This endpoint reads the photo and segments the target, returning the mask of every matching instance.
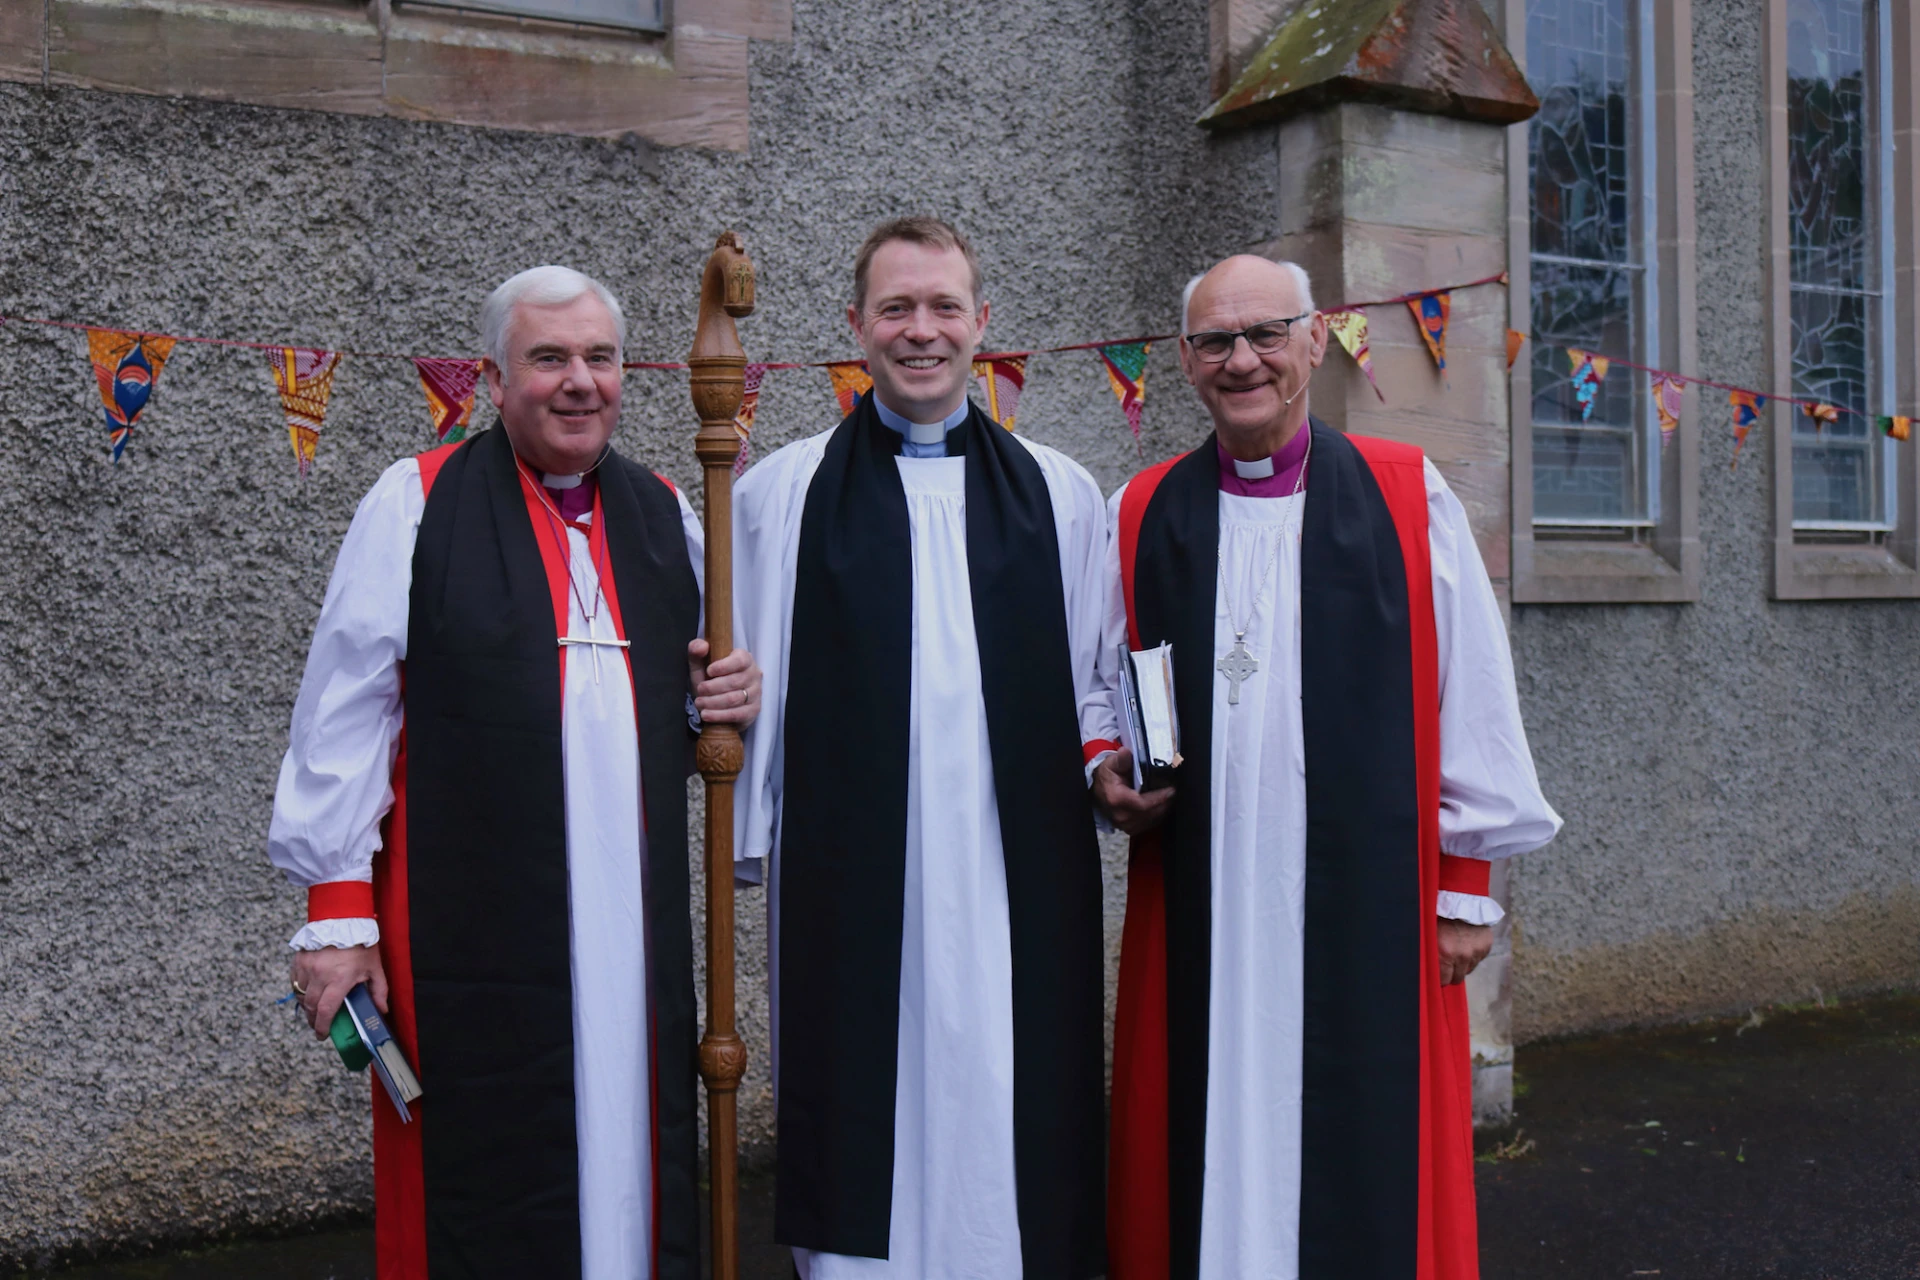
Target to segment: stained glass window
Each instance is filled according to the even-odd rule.
[[[1867,74],[1868,23],[1873,10],[1862,0],[1791,0],[1788,13],[1787,66],[1789,241],[1792,374],[1794,394],[1856,411],[1818,429],[1808,415],[1796,412],[1793,433],[1793,506],[1796,523],[1872,523],[1881,519],[1879,445],[1864,414],[1876,412],[1874,344],[1880,303],[1879,266],[1868,171],[1875,142]]]
[[[453,7],[527,17],[546,18],[562,21],[643,31],[661,31],[665,29],[663,0],[407,0],[407,3],[427,5],[433,7]]]
[[[1644,117],[1636,96],[1632,13],[1638,0],[1528,0],[1527,75],[1542,106],[1530,123],[1533,481],[1535,521],[1543,523],[1631,523],[1647,515],[1640,402],[1633,373],[1617,368],[1601,383],[1590,414],[1583,413],[1570,376],[1569,347],[1632,359],[1639,353],[1646,267],[1637,242],[1636,202],[1641,194],[1638,131]]]

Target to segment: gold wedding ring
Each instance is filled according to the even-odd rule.
[[[303,996],[306,994],[306,989],[300,985],[296,980],[292,984],[292,988],[296,995]]]

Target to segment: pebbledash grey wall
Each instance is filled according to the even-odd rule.
[[[1516,1040],[1781,1001],[1822,1000],[1864,989],[1920,985],[1920,672],[1907,659],[1920,635],[1920,603],[1910,601],[1780,602],[1769,600],[1771,449],[1757,431],[1732,469],[1732,441],[1719,400],[1702,410],[1700,532],[1705,561],[1700,602],[1681,605],[1515,605],[1511,627],[1522,704],[1543,785],[1568,825],[1550,848],[1518,861],[1511,889],[1516,921],[1513,1020]],[[1742,386],[1772,386],[1763,330],[1764,192],[1762,6],[1747,0],[1694,0],[1700,373]]]
[[[758,262],[760,310],[741,329],[755,358],[810,360],[851,355],[844,317],[853,251],[876,220],[918,210],[947,215],[977,239],[993,299],[992,341],[1022,348],[1169,329],[1184,278],[1220,254],[1268,238],[1275,200],[1271,143],[1209,140],[1190,122],[1206,106],[1207,22],[1204,6],[800,0],[791,41],[752,49],[752,151],[739,155],[91,92],[0,87],[0,312],[235,338],[441,355],[476,351],[478,303],[501,278],[536,262],[568,262],[607,281],[629,309],[631,358],[680,359],[690,347],[699,269],[720,228],[738,228]],[[272,1001],[287,990],[285,942],[302,919],[302,899],[264,859],[264,836],[293,698],[334,554],[358,500],[388,463],[430,444],[421,389],[402,360],[347,359],[310,478],[298,480],[267,371],[254,351],[180,345],[120,465],[112,466],[79,333],[0,324],[0,1119],[0,1265],[365,1213],[371,1201],[367,1088]],[[1036,359],[1019,424],[1117,486],[1140,457],[1092,354]],[[618,444],[685,484],[696,477],[685,375],[631,373]],[[753,1051],[742,1117],[750,1155],[770,1142],[763,898],[756,890],[741,901],[743,1029]],[[756,455],[837,420],[824,371],[775,373],[762,393]],[[1200,439],[1204,425],[1165,349],[1153,353],[1149,459]],[[1109,849],[1111,908],[1117,926],[1124,863]]]
[[[990,343],[1024,348],[1167,329],[1186,275],[1216,257],[1275,235],[1280,197],[1271,129],[1211,140],[1190,124],[1206,103],[1207,13],[1198,2],[998,4],[799,0],[792,43],[754,46],[751,152],[737,155],[86,92],[0,87],[0,311],[218,336],[443,355],[473,351],[478,302],[497,280],[536,261],[566,261],[607,280],[629,307],[631,358],[678,359],[690,344],[696,274],[718,228],[741,230],[760,268],[760,311],[741,330],[755,358],[814,360],[851,354],[842,318],[852,251],[876,219],[920,209],[948,215],[977,238],[994,304]],[[366,1089],[277,1007],[302,899],[263,858],[271,791],[305,650],[336,547],[359,497],[388,462],[428,444],[423,398],[403,361],[347,360],[311,477],[297,480],[266,370],[254,352],[179,346],[122,464],[111,468],[79,334],[0,324],[0,1265],[365,1213],[370,1200]],[[1547,792],[1569,820],[1566,835],[1516,872],[1518,1038],[1920,980],[1914,767],[1920,728],[1910,650],[1916,605],[1768,603],[1766,449],[1727,471],[1727,441],[1709,430],[1703,463],[1704,600],[1687,606],[1517,606],[1512,617],[1523,704]],[[1758,26],[1744,0],[1696,0],[1702,369],[1735,382],[1768,383],[1761,345]],[[1039,356],[1020,407],[1020,429],[1081,459],[1105,486],[1199,439],[1205,425],[1164,346],[1155,350],[1140,454],[1091,355]],[[619,444],[684,483],[694,478],[684,377],[633,372]],[[751,1154],[771,1142],[762,902],[756,890],[741,901],[743,1029],[753,1052],[742,1117]],[[761,398],[756,455],[833,422],[823,372],[774,373]],[[1123,855],[1108,844],[1109,925],[1123,906]]]

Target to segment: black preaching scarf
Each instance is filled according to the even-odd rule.
[[[869,393],[833,434],[807,492],[798,546],[785,729],[780,894],[780,1067],[776,1237],[786,1244],[845,1255],[886,1257],[890,1229],[903,907],[914,579],[907,503],[896,460],[903,438],[880,421]],[[947,437],[949,455],[964,455],[968,566],[1008,888],[1013,976],[1015,1161],[1024,1273],[1030,1280],[1081,1280],[1104,1271],[1103,956],[1099,859],[1080,743],[1056,528],[1045,476],[1027,448],[975,408]]]
[[[1300,1275],[1308,1280],[1402,1280],[1416,1271],[1420,1113],[1419,869],[1411,647],[1406,568],[1392,514],[1365,458],[1343,435],[1313,419],[1301,549],[1301,688],[1306,777],[1306,906]],[[1219,521],[1219,462],[1212,438],[1167,470],[1142,516],[1134,565],[1135,616],[1143,646],[1172,641],[1184,763],[1162,843],[1166,914],[1171,1271],[1178,1280],[1198,1275],[1206,1136],[1211,938],[1211,762]]]
[[[420,1115],[428,1264],[434,1278],[578,1275],[581,1267],[561,692],[552,596],[508,439],[497,428],[480,435],[445,461],[425,505],[413,561],[406,681],[408,899],[423,1102]],[[694,1280],[698,1273],[693,997],[685,790],[690,748],[685,719],[686,645],[698,632],[699,600],[674,494],[650,472],[610,452],[597,471],[609,561],[629,640],[644,794],[646,955],[632,958],[647,974],[655,1050],[658,1270],[661,1280]]]

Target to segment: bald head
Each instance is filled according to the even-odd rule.
[[[1182,333],[1193,333],[1205,328],[1236,327],[1196,322],[1196,299],[1206,308],[1223,296],[1266,306],[1261,319],[1297,315],[1314,310],[1309,277],[1303,268],[1290,261],[1276,261],[1254,255],[1244,254],[1230,256],[1188,282],[1183,294]]]

